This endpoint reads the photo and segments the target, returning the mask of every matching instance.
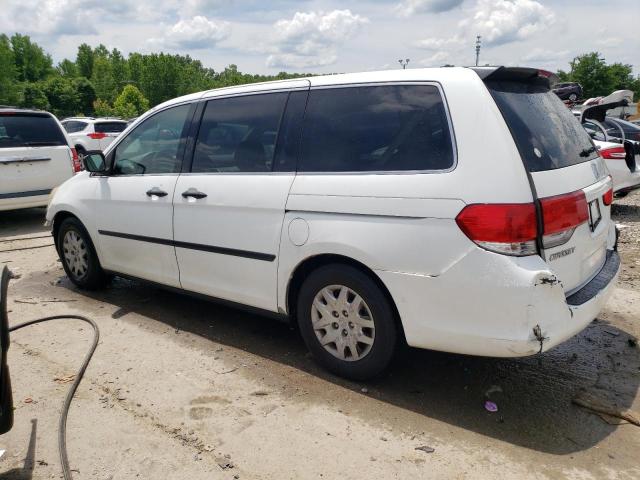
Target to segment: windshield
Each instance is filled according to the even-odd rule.
[[[527,169],[531,172],[543,171],[566,167],[597,158],[598,154],[588,134],[571,112],[555,94],[542,85],[505,81],[487,81],[487,85],[509,128]]]
[[[0,113],[0,148],[23,147],[56,146],[67,145],[67,141],[61,129],[57,123],[51,116],[42,114]]]

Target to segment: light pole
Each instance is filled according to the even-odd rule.
[[[475,47],[476,53],[476,60],[475,65],[478,66],[479,64],[479,58],[481,47],[481,36],[479,35],[477,35]]]
[[[406,69],[407,65],[409,64],[410,60],[408,57],[407,59],[403,60],[404,59],[399,59],[398,61],[403,68],[404,69]]]

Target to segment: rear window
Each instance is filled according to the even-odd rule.
[[[597,158],[598,154],[588,134],[575,117],[559,98],[544,85],[504,81],[488,81],[486,83],[510,130],[526,167],[531,172],[545,171],[566,167]]]
[[[95,123],[94,126],[95,132],[102,133],[118,133],[122,132],[126,128],[127,124],[126,122],[103,122],[99,123]]]
[[[429,85],[389,85],[311,90],[304,121],[299,171],[318,172],[440,171],[450,169],[454,162],[452,138],[443,100],[437,87]]]
[[[56,146],[67,145],[66,139],[61,129],[56,121],[51,117],[47,115],[19,114],[0,114],[0,148],[23,147]]]

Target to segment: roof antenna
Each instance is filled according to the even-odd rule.
[[[481,47],[481,36],[477,34],[475,48],[476,53],[476,57],[475,66],[478,66],[479,64],[479,58]]]

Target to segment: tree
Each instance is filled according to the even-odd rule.
[[[149,109],[149,102],[140,91],[138,88],[132,85],[126,85],[114,103],[114,111],[117,116],[124,118],[132,118],[140,115]]]
[[[93,50],[88,44],[84,43],[78,47],[78,52],[76,58],[76,62],[78,73],[88,79],[92,77],[93,70],[94,54]]]
[[[46,110],[50,110],[48,98],[41,83],[27,83],[24,88],[23,99],[20,106],[30,108]]]
[[[15,33],[11,38],[11,42],[17,74],[17,80],[23,82],[34,82],[44,80],[53,70],[52,61],[51,57],[43,51],[43,49],[36,44],[31,42],[30,37]]]
[[[0,104],[11,105],[16,104],[18,99],[18,88],[16,74],[15,61],[9,38],[3,34],[0,37]]]
[[[100,99],[96,99],[93,104],[93,109],[96,116],[101,117],[107,117],[114,116],[114,110],[107,101]]]
[[[73,80],[74,87],[77,92],[78,98],[78,112],[87,115],[91,115],[93,112],[93,106],[96,99],[96,93],[94,87],[90,81],[84,77],[80,77]]]
[[[116,92],[116,87],[113,76],[112,67],[108,57],[100,55],[94,57],[93,70],[91,81],[94,86],[96,94],[98,98],[112,102],[114,99]]]
[[[47,80],[43,85],[52,113],[61,118],[75,115],[80,113],[80,99],[78,93],[72,80],[63,77],[55,76]]]
[[[75,63],[67,59],[65,59],[59,63],[56,69],[59,74],[64,77],[71,78],[76,78],[78,75],[78,70]]]

